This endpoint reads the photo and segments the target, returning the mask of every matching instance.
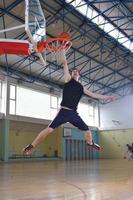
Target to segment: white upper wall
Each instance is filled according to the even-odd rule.
[[[117,100],[115,101],[105,105],[100,106],[100,129],[114,129],[129,128],[133,128],[133,95],[128,96],[121,98],[123,99]]]

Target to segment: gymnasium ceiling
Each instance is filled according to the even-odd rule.
[[[47,25],[47,38],[52,37],[56,37],[60,32],[65,31],[69,32],[71,36],[73,45],[67,54],[68,65],[70,70],[76,66],[81,72],[81,80],[83,85],[87,88],[98,93],[110,95],[114,95],[119,98],[133,93],[133,14],[133,7],[132,0],[88,0],[84,1],[78,0],[80,7],[84,4],[87,8],[85,15],[78,11],[75,6],[70,5],[75,1],[55,0],[40,0],[45,16]],[[46,66],[43,66],[39,61],[38,57],[34,53],[30,56],[2,55],[0,57],[0,64],[1,74],[9,76],[22,81],[33,83],[39,83],[42,85],[49,85],[50,88],[61,88],[63,83],[63,67],[55,62],[52,62],[48,57]],[[0,30],[24,24],[25,20],[24,14],[25,2],[24,0],[0,0]],[[110,29],[105,31],[96,24],[94,20],[99,16],[103,17],[106,21],[101,25],[111,24],[114,30],[119,30],[119,34],[122,34],[123,39],[121,43],[115,38],[111,36],[110,32],[112,32]],[[21,39],[27,40],[28,39],[24,29],[20,29],[0,34],[0,38]],[[88,16],[89,8],[92,12],[91,20]],[[100,102],[104,104],[108,102]],[[126,46],[125,43],[130,45]]]

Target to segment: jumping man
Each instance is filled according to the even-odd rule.
[[[32,143],[27,146],[23,149],[23,153],[26,154],[31,154],[33,149],[40,143],[56,128],[62,124],[68,122],[75,126],[84,132],[84,136],[88,145],[97,150],[101,149],[99,145],[95,143],[94,142],[92,138],[92,134],[88,127],[78,114],[77,111],[77,107],[80,100],[83,94],[85,94],[93,98],[97,99],[110,100],[114,100],[114,96],[108,96],[94,93],[87,89],[83,87],[81,83],[79,82],[80,74],[78,70],[73,68],[71,76],[68,69],[67,60],[65,60],[63,64],[64,72],[64,78],[65,82],[63,92],[63,96],[60,109],[57,115],[47,128],[43,129],[37,136]]]

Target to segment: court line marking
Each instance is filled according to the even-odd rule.
[[[64,181],[64,183],[65,183],[74,187],[78,189],[79,191],[80,189],[80,191],[83,195],[83,200],[87,200],[87,193],[80,187],[75,184]]]

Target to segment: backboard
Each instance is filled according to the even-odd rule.
[[[45,65],[46,63],[46,52],[42,53],[39,53],[36,48],[37,42],[42,41],[46,41],[46,22],[44,14],[40,4],[39,0],[25,0],[25,30],[28,36],[31,43],[32,43],[37,54],[40,59],[41,63]]]

